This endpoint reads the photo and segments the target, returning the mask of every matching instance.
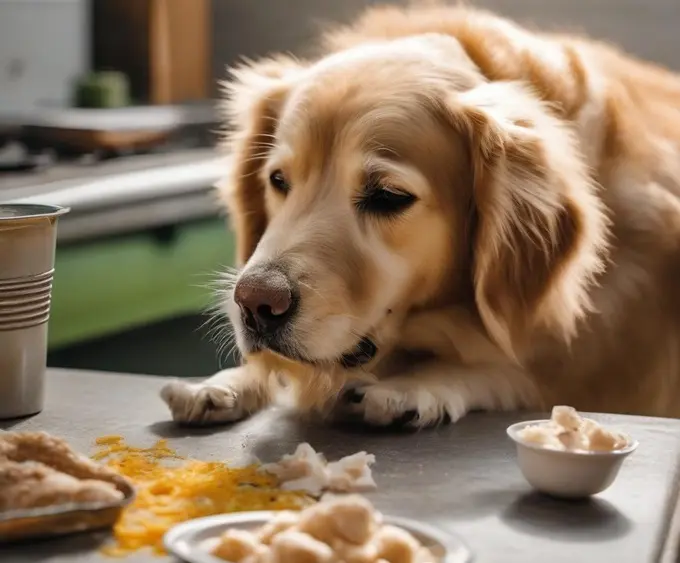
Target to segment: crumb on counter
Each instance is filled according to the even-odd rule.
[[[574,408],[567,406],[554,406],[552,412],[551,419],[544,423],[527,426],[517,433],[518,437],[525,442],[563,451],[613,451],[621,449],[628,445],[628,441],[622,434],[606,429],[593,420],[582,418]]]

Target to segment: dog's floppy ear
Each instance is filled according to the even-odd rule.
[[[227,125],[226,146],[231,159],[229,176],[218,183],[219,196],[228,209],[230,222],[236,234],[236,260],[238,265],[243,265],[254,251],[267,225],[268,220],[265,202],[265,188],[258,173],[266,157],[277,125],[278,115],[293,76],[302,66],[292,58],[280,56],[247,63],[230,70],[231,80],[224,84],[226,98],[222,106],[223,118]]]
[[[571,133],[538,99],[518,85],[511,83],[486,83],[455,97],[449,104],[457,126],[469,140],[473,164],[475,220],[473,238],[473,263],[475,299],[483,321],[491,337],[511,357],[520,362],[523,347],[535,329],[545,329],[568,342],[574,335],[578,322],[590,309],[589,293],[595,277],[603,268],[608,226],[608,221],[589,172]]]

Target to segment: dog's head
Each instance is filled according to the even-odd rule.
[[[242,354],[249,355],[265,349],[302,363],[354,366],[365,362],[393,340],[409,311],[455,303],[471,304],[479,314],[491,338],[510,356],[517,356],[525,339],[538,325],[568,337],[588,304],[586,287],[599,266],[606,222],[571,135],[537,98],[515,83],[487,83],[455,39],[434,34],[374,43],[333,54],[311,65],[280,57],[235,69],[226,107],[231,128],[232,173],[222,189],[237,236],[238,261],[244,266],[228,298],[228,310]]]

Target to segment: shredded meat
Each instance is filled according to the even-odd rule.
[[[262,465],[261,470],[276,476],[281,481],[283,490],[301,490],[318,497],[322,492],[327,491],[339,493],[358,492],[376,489],[376,484],[373,478],[370,466],[375,462],[375,456],[364,452],[359,452],[329,463],[321,453],[316,452],[310,444],[303,443],[298,446],[293,454],[284,455],[279,462]]]

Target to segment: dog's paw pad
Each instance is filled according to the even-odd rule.
[[[244,414],[239,402],[239,395],[232,389],[225,387],[206,384],[192,384],[180,381],[174,381],[164,386],[161,391],[161,397],[168,406],[174,421],[189,424],[205,424],[231,422],[243,418]]]

